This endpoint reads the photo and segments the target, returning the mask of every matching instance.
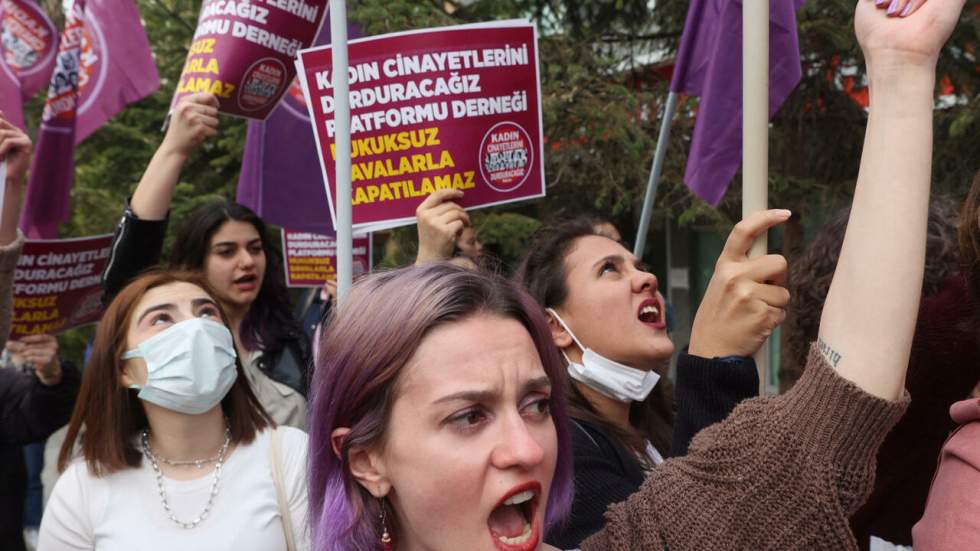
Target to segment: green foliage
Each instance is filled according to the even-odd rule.
[[[540,221],[535,218],[512,212],[482,212],[473,216],[473,223],[479,237],[486,251],[499,258],[502,270],[508,273],[512,272],[526,252],[527,246],[533,234],[541,225]]]

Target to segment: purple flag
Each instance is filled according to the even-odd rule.
[[[335,235],[320,168],[315,140],[311,132],[308,112],[302,90],[295,78],[280,103],[264,122],[250,119],[236,199],[240,203],[252,209],[267,222],[290,228],[325,235]],[[314,45],[330,44],[329,24],[323,24]],[[348,36],[352,39],[360,35],[356,26],[348,26]]]
[[[57,225],[69,217],[70,192],[74,174],[74,146],[107,121],[129,103],[139,100],[159,87],[159,79],[135,4],[130,0],[65,0],[65,24],[42,118],[21,224],[22,229],[29,237],[49,239],[57,237]]]
[[[25,100],[48,86],[55,63],[55,57],[58,47],[58,31],[43,9],[33,0],[0,0],[0,8],[3,12],[0,22],[2,22],[2,41],[3,61],[20,82],[22,95]]]
[[[26,130],[23,117],[21,91],[21,87],[16,75],[4,61],[0,57],[0,110],[10,122],[22,130]],[[2,13],[0,13],[0,18],[2,18]]]
[[[723,196],[741,163],[742,149],[742,0],[691,0],[676,60],[670,91],[701,97],[684,179],[689,188],[708,203],[716,206]],[[771,118],[800,81],[801,67],[796,22],[796,12],[806,0],[770,0],[769,113]]]
[[[122,110],[126,105],[136,102],[156,91],[160,86],[160,80],[135,0],[86,0],[84,15],[84,35],[81,54],[85,74],[79,74],[79,100],[76,133],[76,144],[83,140]]]

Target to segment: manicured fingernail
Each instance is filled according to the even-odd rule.
[[[911,13],[913,6],[911,0],[902,11],[900,14],[901,17],[905,17],[909,15]]]
[[[889,16],[895,13],[898,9],[899,4],[900,0],[892,0],[892,1],[888,8],[886,12]]]
[[[888,0],[875,0],[876,6],[879,7],[883,6]]]

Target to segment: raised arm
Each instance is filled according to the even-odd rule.
[[[606,511],[606,529],[581,544],[582,551],[605,551],[611,549],[787,549],[788,542],[805,549],[858,549],[847,519],[866,498],[872,487],[875,457],[883,439],[905,411],[908,401],[902,393],[922,277],[931,152],[931,114],[935,64],[939,49],[951,33],[965,0],[931,0],[916,13],[920,0],[907,12],[903,1],[896,12],[909,14],[907,18],[876,9],[873,0],[858,0],[856,30],[868,60],[872,89],[872,110],[856,194],[844,246],[822,319],[823,351],[812,352],[804,375],[787,394],[744,401],[726,420],[702,431],[692,442],[687,457],[669,460],[653,471],[637,493]]]
[[[136,275],[159,262],[168,221],[168,215],[174,191],[186,160],[197,145],[216,134],[218,122],[217,100],[212,94],[189,95],[179,103],[172,114],[167,134],[148,165],[116,228],[110,253],[102,274],[103,304],[108,305],[118,292]]]
[[[131,206],[133,213],[139,218],[145,220],[163,220],[168,213],[175,188],[179,180],[180,173],[189,156],[197,146],[205,140],[217,134],[218,120],[218,100],[213,94],[199,93],[185,97],[174,109],[165,138],[149,163],[132,197]]]
[[[17,229],[19,221],[23,190],[26,185],[26,173],[30,166],[32,146],[30,138],[22,131],[7,120],[2,112],[0,112],[0,162],[6,161],[7,165],[5,190],[3,210],[0,214],[0,246],[6,246],[17,240]]]
[[[837,268],[822,312],[818,348],[839,374],[875,396],[894,401],[901,397],[919,303],[923,275],[932,150],[932,119],[936,61],[959,16],[965,0],[912,0],[909,17],[901,17],[902,9],[888,16],[870,0],[859,0],[855,17],[855,30],[866,59],[870,90],[870,114],[851,213]]]
[[[4,188],[3,208],[0,214],[0,342],[5,341],[9,333],[13,314],[13,296],[12,291],[15,268],[23,245],[23,238],[18,229],[23,190],[26,185],[25,176],[31,162],[32,145],[28,136],[5,118],[0,111],[0,162],[6,162],[6,180]]]

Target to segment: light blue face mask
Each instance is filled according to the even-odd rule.
[[[130,388],[139,389],[138,398],[170,410],[188,414],[201,414],[217,406],[230,389],[237,377],[235,361],[236,354],[231,333],[224,325],[204,318],[195,318],[177,323],[124,353],[122,359],[143,358],[147,367],[147,380],[145,386],[131,385]]]

